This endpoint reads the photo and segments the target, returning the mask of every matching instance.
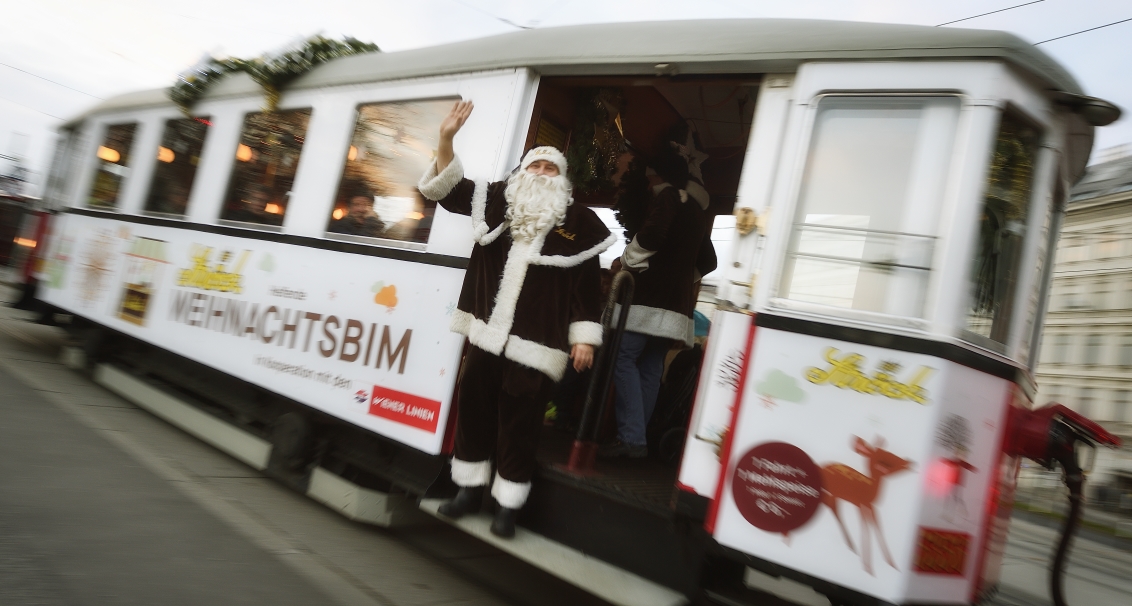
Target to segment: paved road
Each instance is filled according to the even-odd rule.
[[[328,604],[396,606],[532,604],[552,606],[603,604],[593,597],[445,525],[430,522],[393,532],[353,523],[149,415],[57,363],[62,331],[27,323],[21,313],[0,306],[0,604],[5,606],[75,604]],[[1006,555],[998,606],[1049,605],[1046,570],[1057,531],[1015,518]],[[1124,606],[1132,592],[1132,554],[1088,540],[1076,540],[1067,584],[1073,606]]]
[[[63,332],[23,321],[23,314],[0,306],[0,605],[163,605],[232,604],[388,606],[494,605],[597,605],[605,603],[446,525],[424,517],[421,524],[391,532],[350,521],[202,443],[57,363]]]

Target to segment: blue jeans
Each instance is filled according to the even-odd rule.
[[[670,340],[635,332],[625,331],[622,337],[614,368],[614,381],[616,393],[616,404],[615,408],[619,440],[627,445],[642,446],[647,444],[646,427],[655,407],[663,372],[664,360],[670,346]]]

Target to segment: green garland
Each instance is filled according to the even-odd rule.
[[[170,98],[188,116],[193,107],[217,81],[234,72],[245,72],[264,89],[265,97],[265,110],[270,112],[275,110],[283,88],[316,66],[334,59],[364,53],[381,51],[375,44],[363,42],[348,37],[341,41],[316,36],[303,43],[302,47],[273,56],[264,56],[249,60],[227,58],[223,59],[212,58],[202,66],[195,67],[182,75],[169,91]]]

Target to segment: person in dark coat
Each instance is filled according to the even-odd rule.
[[[366,188],[360,187],[351,194],[347,213],[339,219],[332,221],[328,232],[370,237],[380,237],[385,230],[384,224],[374,210],[374,195]]]
[[[478,510],[485,485],[492,483],[491,493],[500,506],[490,530],[500,536],[513,536],[515,515],[525,502],[536,466],[536,448],[548,395],[571,361],[578,372],[592,365],[594,348],[602,342],[600,268],[598,256],[616,239],[590,209],[573,205],[564,156],[554,147],[538,147],[526,153],[519,170],[505,182],[475,183],[463,177],[463,167],[451,148],[453,138],[473,110],[471,102],[459,102],[442,124],[436,160],[417,185],[423,196],[452,212],[471,216],[474,243],[451,329],[467,336],[470,343],[460,388],[454,456],[451,462],[452,480],[461,488],[455,498],[440,507],[440,514],[454,518]],[[492,482],[492,458],[496,468]]]
[[[710,238],[712,218],[707,212],[709,197],[702,183],[698,164],[707,156],[696,150],[690,134],[683,144],[672,142],[651,162],[654,174],[646,185],[651,186],[651,196],[638,194],[644,207],[637,220],[626,225],[626,237],[631,239],[620,259],[620,267],[634,273],[635,283],[633,298],[614,368],[616,398],[617,440],[598,451],[602,458],[644,458],[648,453],[645,430],[655,406],[667,353],[674,344],[687,348],[693,347],[694,335],[693,315],[698,283],[703,276],[716,268],[716,257]],[[635,214],[623,205],[619,213],[623,218]],[[633,193],[622,187],[622,197]]]

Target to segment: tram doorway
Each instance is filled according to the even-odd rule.
[[[524,147],[552,145],[565,151],[576,202],[594,208],[614,233],[624,233],[620,221],[619,189],[613,177],[626,146],[649,162],[668,145],[681,144],[701,171],[704,187],[710,196],[707,214],[714,219],[731,217],[736,201],[759,89],[759,78],[682,78],[678,77],[628,78],[543,77],[540,82]],[[702,357],[702,343],[689,350],[676,343],[667,356],[664,377],[655,410],[648,427],[650,458],[599,461],[594,473],[583,478],[569,477],[560,469],[569,456],[590,377],[569,372],[549,405],[547,424],[541,440],[540,460],[544,478],[562,480],[646,510],[671,512],[676,489],[677,469]],[[616,432],[611,392],[598,433],[599,441],[613,440]],[[607,291],[611,280],[610,262],[619,256],[626,243],[621,240],[602,256]],[[711,307],[702,310],[710,321]]]

